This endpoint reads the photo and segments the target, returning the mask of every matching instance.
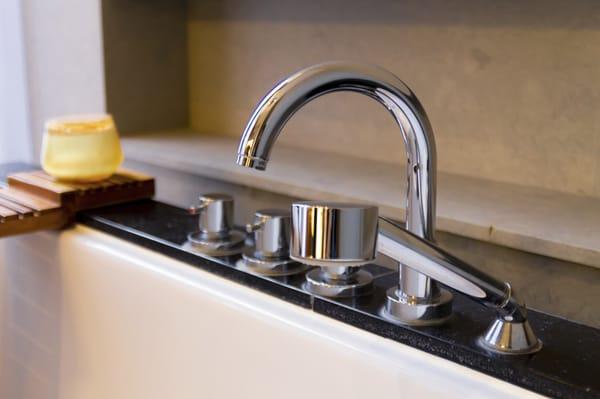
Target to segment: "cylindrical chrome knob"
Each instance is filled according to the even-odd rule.
[[[190,212],[194,214],[199,214],[199,231],[201,236],[207,239],[222,239],[228,237],[233,226],[233,199],[229,194],[214,193],[210,194],[205,194],[200,196],[198,205],[190,207]]]
[[[291,219],[289,210],[273,209],[265,209],[256,212],[253,223],[246,226],[248,233],[254,232],[255,250],[255,256],[260,259],[276,259],[287,258],[289,255],[290,229],[290,221]]]
[[[333,203],[313,201],[295,202],[292,206],[292,233],[291,258],[310,265],[325,267],[352,266],[359,266],[370,262],[375,259],[377,245],[378,207],[358,204]]]
[[[290,258],[309,265],[321,267],[307,273],[304,288],[315,294],[332,297],[348,297],[369,294],[372,289],[372,276],[366,271],[359,269],[376,258],[378,218],[378,207],[368,205],[306,201],[294,203],[292,207],[292,241]]]
[[[242,254],[242,258],[235,265],[242,270],[248,271],[256,274],[268,276],[289,276],[305,272],[309,267],[304,264],[289,259],[290,227],[291,218],[289,209],[267,209],[256,211],[253,222],[245,226],[248,233],[254,233],[254,246],[250,248],[246,248]]]

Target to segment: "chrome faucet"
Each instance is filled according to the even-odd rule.
[[[452,293],[439,287],[433,276],[449,286],[468,295],[482,303],[498,310],[498,317],[482,339],[483,346],[501,353],[529,353],[539,350],[541,343],[534,335],[526,319],[525,307],[514,299],[509,285],[495,280],[442,251],[435,246],[436,156],[434,135],[425,111],[417,98],[401,80],[389,72],[374,66],[333,62],[316,65],[297,72],[279,83],[262,99],[252,115],[241,137],[236,161],[238,165],[264,170],[269,159],[270,152],[281,130],[290,117],[304,105],[313,99],[330,92],[347,91],[362,93],[376,100],[388,109],[399,126],[407,154],[406,230],[385,218],[380,219],[378,236],[379,250],[399,262],[399,284],[388,291],[383,313],[389,319],[397,323],[417,325],[431,325],[444,323],[452,314]]]
[[[408,186],[406,200],[406,228],[412,233],[429,241],[435,241],[436,157],[434,135],[425,111],[417,98],[403,82],[389,72],[374,66],[349,64],[336,62],[317,65],[303,70],[280,82],[262,99],[250,119],[239,144],[237,159],[239,165],[265,170],[271,149],[282,128],[291,116],[306,103],[324,94],[339,91],[350,91],[364,94],[376,100],[388,109],[398,124],[405,145],[408,163],[407,168]],[[437,324],[446,320],[451,314],[452,295],[446,290],[440,289],[435,281],[423,274],[399,264],[399,284],[388,293],[388,300],[393,304],[394,314],[389,315],[401,322],[413,324]]]

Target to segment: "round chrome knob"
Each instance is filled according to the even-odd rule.
[[[377,245],[378,208],[370,205],[306,201],[293,203],[292,210],[291,258],[305,264],[321,267],[307,273],[304,288],[318,295],[333,297],[345,297],[369,294],[372,289],[372,275],[359,267],[375,260]]]
[[[189,208],[189,213],[199,215],[198,222],[198,231],[188,234],[188,242],[185,246],[189,246],[191,250],[213,256],[226,256],[238,254],[244,249],[245,232],[233,229],[233,198],[227,194],[214,193],[201,195],[198,204]]]
[[[358,204],[333,203],[313,201],[295,202],[292,206],[292,232],[291,257],[306,264],[325,267],[350,266],[359,266],[371,262],[376,256],[376,248],[378,217],[378,208],[374,206]]]
[[[233,199],[229,194],[213,193],[211,194],[205,194],[200,196],[198,205],[193,206],[189,208],[190,213],[199,215],[199,232],[202,237],[210,240],[227,238],[233,226]]]
[[[247,233],[254,232],[255,250],[255,256],[260,259],[275,259],[288,258],[289,254],[290,230],[290,221],[291,219],[289,210],[272,209],[258,210],[255,214],[253,223],[246,226]]]
[[[255,214],[253,223],[247,225],[245,230],[249,233],[254,233],[254,240],[255,244],[253,248],[246,248],[242,254],[242,259],[235,263],[239,269],[262,275],[271,276],[289,276],[305,272],[309,267],[304,264],[289,259],[290,227],[291,218],[289,209],[285,210],[277,209],[258,210]]]

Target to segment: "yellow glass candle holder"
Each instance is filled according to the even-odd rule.
[[[91,182],[103,180],[111,176],[123,161],[123,155],[120,144],[118,133],[111,115],[105,114],[97,115],[78,115],[62,117],[50,120],[46,122],[41,154],[41,163],[44,170],[50,175],[60,180],[68,181]]]

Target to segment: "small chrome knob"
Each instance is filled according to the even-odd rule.
[[[189,213],[199,215],[199,231],[201,236],[207,239],[222,239],[228,237],[233,226],[233,199],[229,194],[214,193],[210,194],[205,194],[200,196],[198,205],[190,206]]]
[[[285,209],[267,209],[256,211],[253,222],[245,226],[248,233],[254,233],[254,247],[244,249],[242,257],[235,265],[239,268],[259,275],[272,276],[289,276],[305,272],[309,267],[304,264],[295,261],[289,258],[289,250],[291,223],[290,211]]]
[[[306,274],[305,289],[319,295],[334,297],[346,297],[369,294],[372,288],[372,275],[359,267],[374,260],[376,256],[378,219],[378,207],[368,205],[307,201],[294,203],[292,207],[292,231],[291,258],[305,264],[321,267]]]
[[[227,256],[239,254],[243,251],[246,235],[244,232],[234,229],[233,220],[233,199],[229,194],[214,193],[201,195],[197,205],[192,206],[188,209],[191,214],[199,215],[198,222],[198,231],[188,234],[188,242],[184,245],[193,251],[213,256]]]
[[[253,223],[246,226],[247,233],[254,233],[255,249],[255,257],[261,259],[277,259],[288,258],[289,254],[290,230],[291,218],[289,210],[272,209],[258,210],[255,214]]]

